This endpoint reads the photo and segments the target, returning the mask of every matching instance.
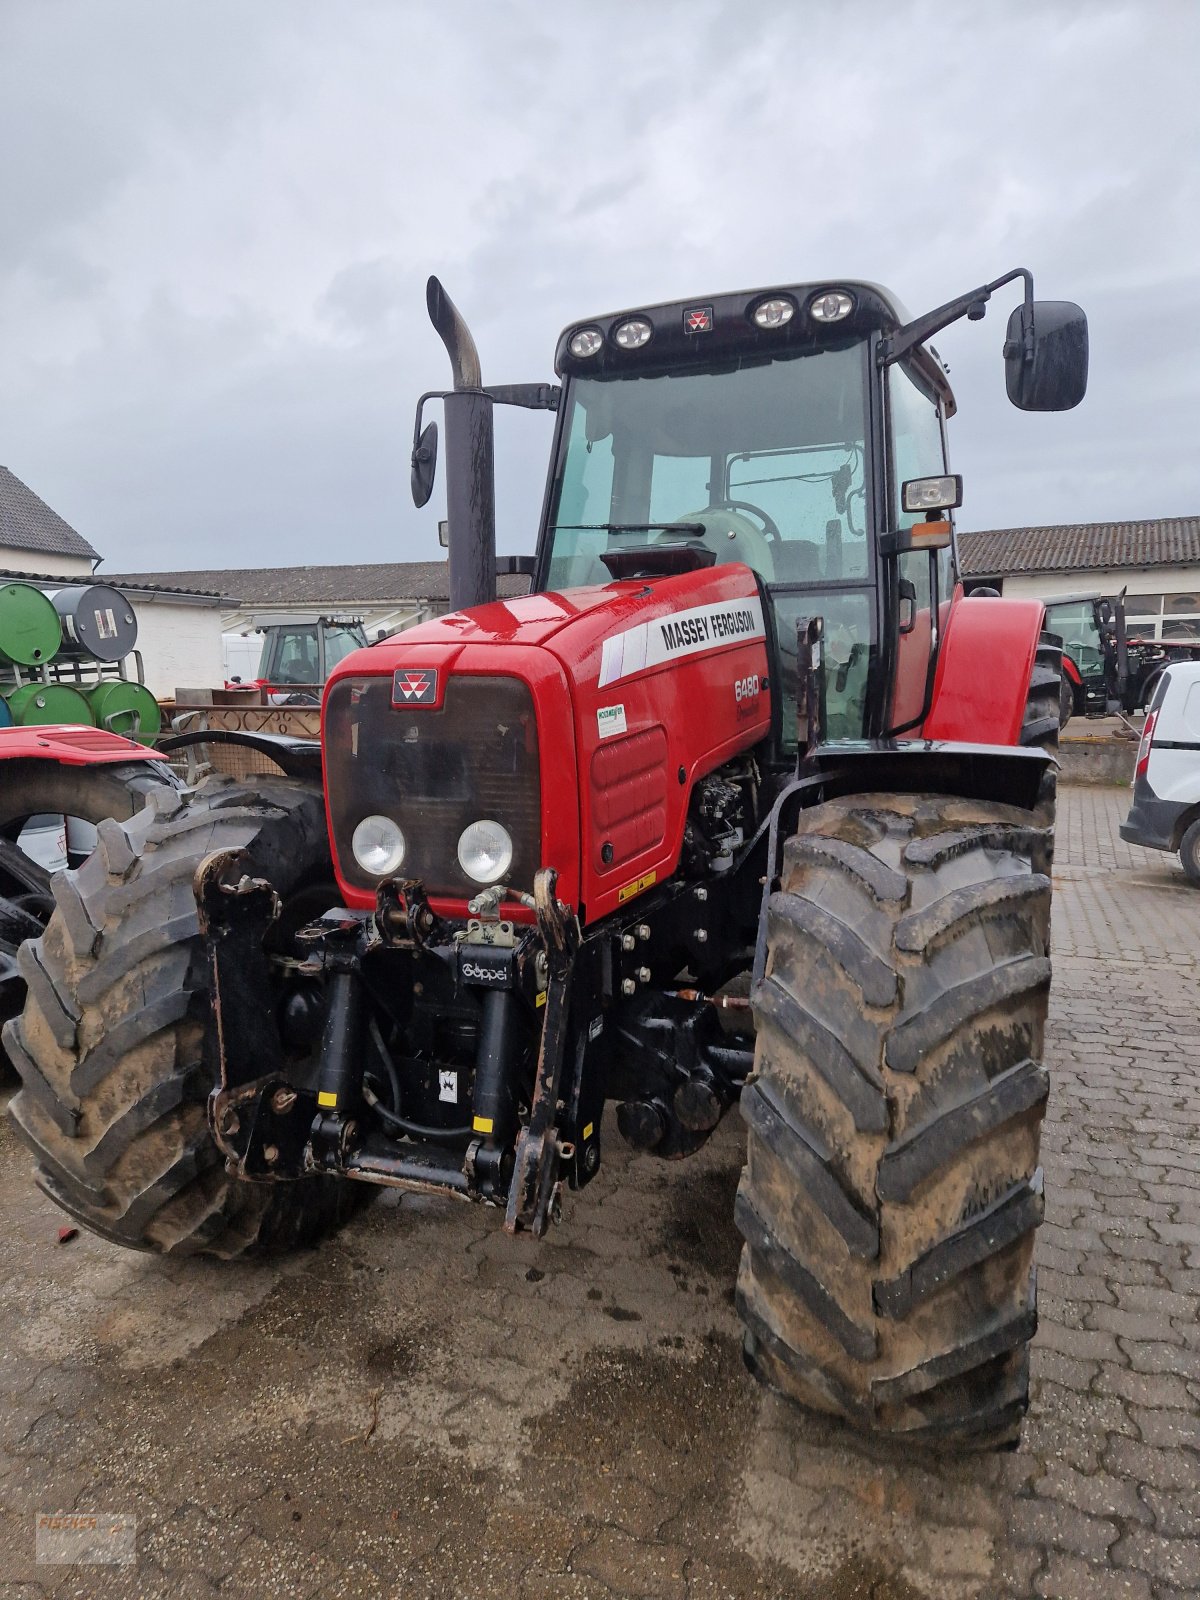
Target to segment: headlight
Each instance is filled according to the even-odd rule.
[[[503,878],[511,865],[513,854],[513,841],[507,830],[495,820],[485,819],[471,824],[463,831],[458,842],[457,855],[460,866],[469,877],[480,884],[494,883]]]
[[[823,290],[813,297],[809,304],[809,314],[813,320],[823,323],[833,323],[841,320],[850,314],[854,307],[854,300],[849,294],[838,290]]]
[[[369,875],[382,878],[395,873],[403,862],[406,851],[406,842],[402,830],[392,819],[382,815],[371,815],[359,822],[352,835],[352,852],[359,866]]]
[[[603,337],[599,330],[592,328],[584,328],[576,332],[570,339],[568,348],[571,354],[578,358],[586,358],[597,354],[603,346]]]
[[[758,303],[753,312],[753,320],[758,327],[765,329],[772,329],[784,326],[794,317],[795,304],[788,297],[776,296],[764,300]]]
[[[652,326],[645,318],[631,318],[619,324],[614,331],[613,337],[616,344],[623,349],[637,349],[647,344],[652,335]]]

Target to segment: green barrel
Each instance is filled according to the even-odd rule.
[[[39,665],[54,659],[61,645],[61,621],[54,605],[43,592],[32,585],[20,582],[11,582],[0,587],[0,660],[27,666]]]
[[[51,724],[72,724],[91,725],[94,721],[91,709],[85,696],[77,690],[65,684],[41,683],[22,686],[10,692],[6,697],[8,708],[14,723],[20,726]]]
[[[140,683],[123,680],[111,680],[96,685],[85,691],[92,715],[97,726],[148,744],[153,743],[161,728],[161,712],[155,697]]]

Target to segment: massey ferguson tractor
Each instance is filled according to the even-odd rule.
[[[483,386],[472,336],[435,279],[427,298],[454,372],[445,407],[451,597],[458,610],[341,660],[324,690],[322,746],[274,745],[280,777],[155,794],[141,816],[102,828],[96,854],[55,882],[56,915],[21,958],[29,1002],[4,1037],[24,1081],[11,1109],[46,1192],[89,1229],[132,1248],[226,1256],[314,1241],[381,1186],[482,1202],[509,1231],[542,1232],[598,1174],[612,1133],[654,1159],[697,1152],[736,1102],[749,1132],[735,1219],[745,1241],[736,1293],[751,1370],[791,1398],[871,1431],[962,1448],[1012,1443],[1027,1403],[1034,1231],[1044,1211],[1038,1137],[1049,1084],[1043,1064],[1060,655],[1038,602],[962,598],[949,513],[962,495],[943,448],[954,397],[929,338],[1018,278],[1025,288],[1003,345],[1009,398],[1026,411],[1070,408],[1086,389],[1087,321],[1074,304],[1038,301],[1022,268],[912,321],[878,285],[824,281],[647,306],[571,324],[555,351],[560,385]],[[491,414],[498,403],[557,413],[537,554],[504,565],[533,576],[529,595],[497,603]],[[428,500],[438,451],[421,399],[415,432],[413,496]]]

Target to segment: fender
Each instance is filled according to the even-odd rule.
[[[1044,622],[1045,608],[1041,600],[1012,600],[972,597],[953,604],[939,653],[930,712],[921,731],[925,740],[966,742],[979,745],[1018,746],[1037,646]]]
[[[157,748],[159,752],[170,754],[191,746],[207,744],[231,744],[254,749],[276,763],[289,778],[322,780],[321,741],[280,734],[218,729],[192,731],[161,738]]]
[[[138,760],[161,761],[160,751],[106,730],[84,725],[50,725],[16,726],[0,728],[0,760],[37,759],[68,766],[88,766]]]
[[[1071,681],[1073,685],[1078,686],[1082,685],[1082,678],[1079,669],[1074,661],[1068,654],[1064,652],[1063,659],[1063,675]]]

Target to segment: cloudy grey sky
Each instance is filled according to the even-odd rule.
[[[93,541],[115,569],[427,558],[436,554],[438,498],[418,514],[407,497],[408,439],[416,394],[446,382],[446,359],[424,315],[423,280],[436,270],[473,325],[488,382],[549,378],[555,336],[565,321],[642,302],[845,274],[887,282],[915,312],[1021,263],[1034,269],[1040,295],[1079,300],[1092,321],[1092,385],[1082,407],[1063,416],[1025,416],[1006,405],[999,350],[1010,300],[938,337],[958,394],[954,464],[966,477],[965,528],[1200,513],[1200,7],[1188,0],[1064,3],[891,0],[554,0],[0,0],[0,459]],[[544,477],[549,419],[519,412],[498,421],[500,547],[531,549]]]

